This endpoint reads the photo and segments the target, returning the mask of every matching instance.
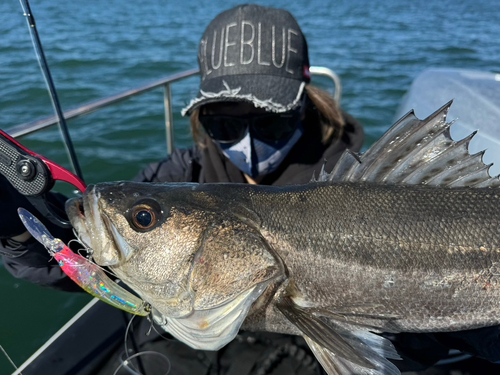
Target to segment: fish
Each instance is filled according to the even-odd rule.
[[[273,332],[303,336],[319,362],[330,375],[365,374],[401,374],[393,362],[400,358],[393,344],[380,333],[456,331],[500,324],[500,179],[489,175],[489,166],[482,163],[483,152],[471,155],[467,148],[474,134],[456,142],[449,136],[452,123],[447,121],[450,102],[422,121],[411,111],[394,124],[371,148],[361,155],[346,150],[330,174],[323,170],[307,184],[281,187],[224,183],[217,184],[112,182],[90,185],[82,197],[67,201],[66,211],[80,237],[93,251],[92,256],[97,264],[108,267],[151,307],[153,320],[179,340],[196,349],[217,350],[233,340],[240,329]]]

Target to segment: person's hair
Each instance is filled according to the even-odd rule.
[[[323,144],[328,144],[334,138],[339,139],[342,135],[345,122],[340,109],[338,105],[330,94],[323,90],[311,85],[306,85],[305,90],[308,98],[306,101],[305,119],[304,123],[309,124],[306,126],[319,126],[321,130]],[[200,108],[196,108],[190,116],[191,128],[194,141],[201,147],[205,148],[205,140],[206,134],[199,120],[199,116]]]

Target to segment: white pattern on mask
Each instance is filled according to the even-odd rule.
[[[244,137],[239,142],[232,144],[223,144],[216,142],[226,157],[239,169],[244,173],[254,178],[266,175],[276,170],[302,135],[303,131],[302,127],[298,126],[294,133],[289,139],[277,142],[273,145],[250,136],[248,129]],[[252,161],[254,158],[254,164]]]

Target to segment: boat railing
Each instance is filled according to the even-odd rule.
[[[86,103],[76,108],[64,112],[64,117],[68,121],[81,117],[145,93],[158,88],[163,87],[164,92],[163,96],[164,100],[165,120],[167,151],[170,155],[174,148],[173,116],[172,105],[172,96],[171,85],[176,82],[180,81],[199,74],[199,69],[191,69],[179,73],[173,74],[141,86],[127,90],[121,93]],[[8,129],[8,133],[15,138],[19,138],[34,133],[52,126],[58,123],[57,116],[52,116],[26,123],[14,126]],[[340,104],[342,88],[340,79],[336,73],[330,69],[325,67],[313,67],[309,68],[312,75],[329,77],[333,82],[334,86],[334,98],[337,103]]]

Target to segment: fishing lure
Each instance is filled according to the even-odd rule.
[[[69,277],[88,293],[101,300],[115,307],[133,314],[143,316],[147,316],[150,311],[149,304],[129,292],[110,279],[101,268],[80,255],[76,254],[67,247],[62,240],[53,237],[44,225],[33,215],[23,208],[19,208],[18,213],[23,223],[32,236],[47,248],[48,252],[57,260],[60,267]]]

